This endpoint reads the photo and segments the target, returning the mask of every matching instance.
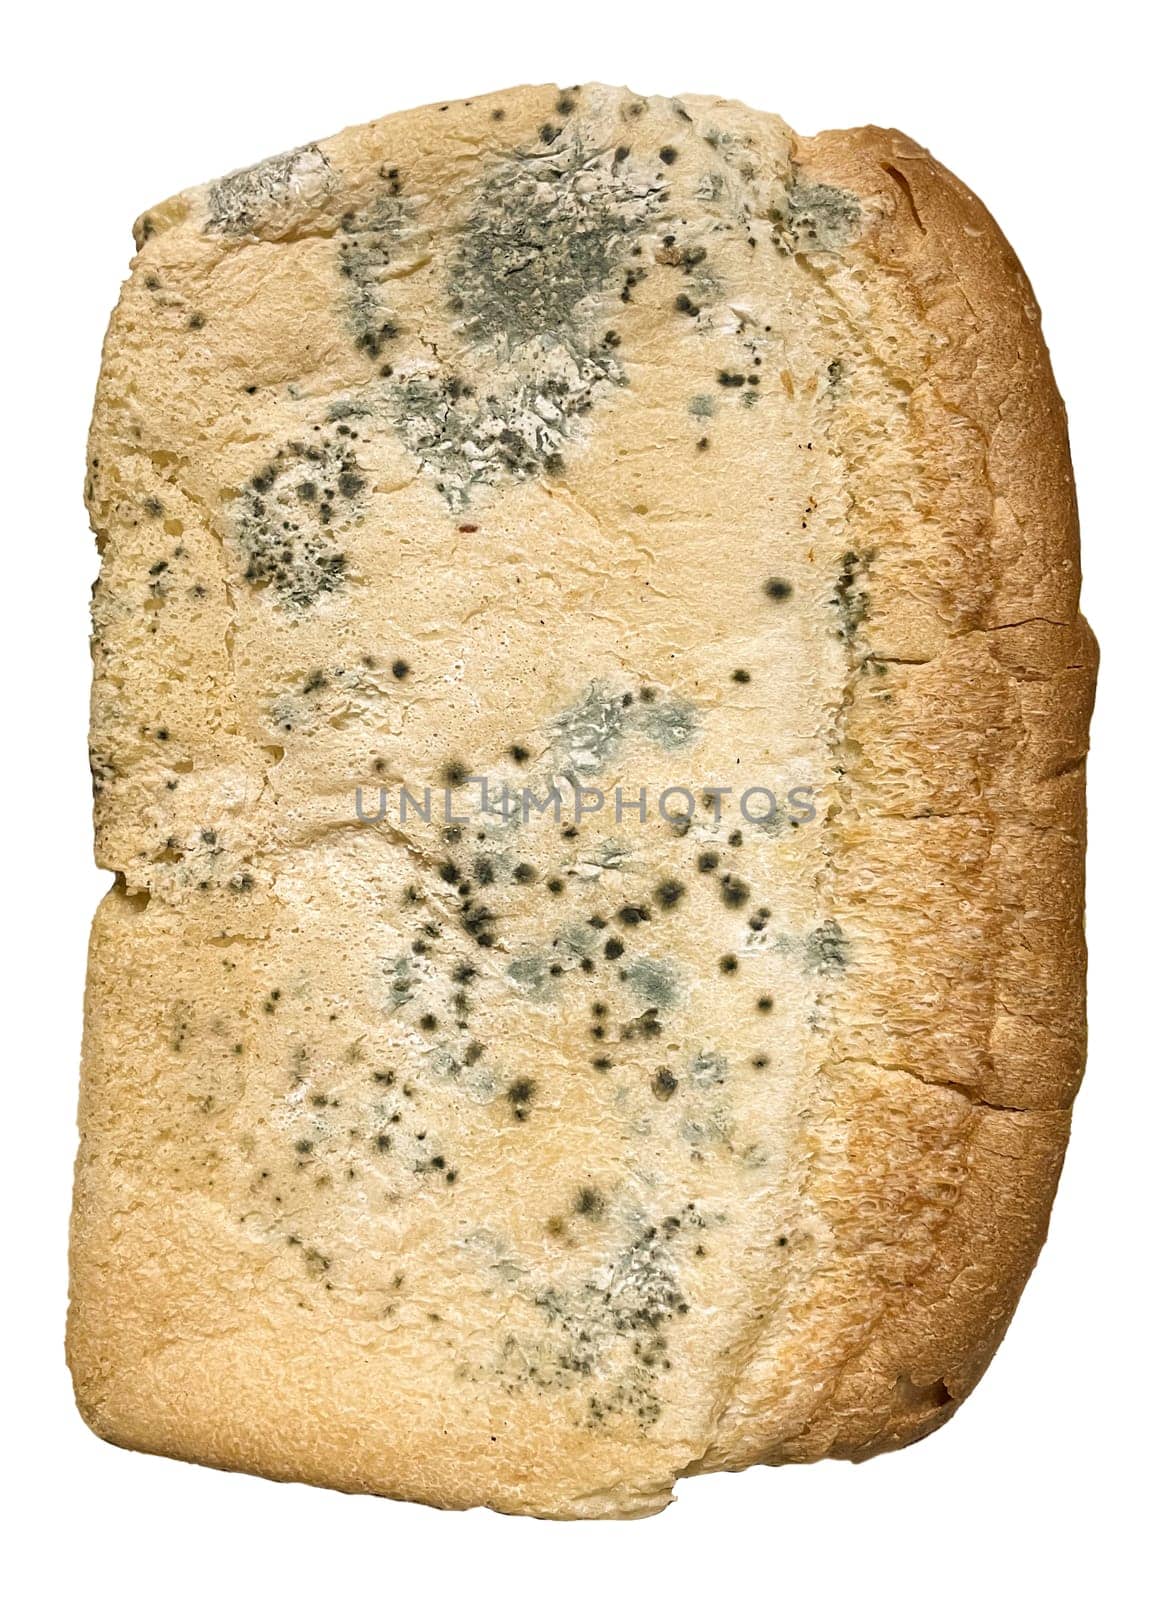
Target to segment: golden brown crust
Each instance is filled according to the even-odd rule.
[[[844,754],[829,897],[843,927],[869,920],[862,982],[834,999],[823,1093],[852,1134],[842,1158],[817,1157],[810,1188],[847,1247],[880,1258],[858,1307],[842,1284],[834,1321],[842,1361],[821,1362],[821,1395],[798,1412],[795,1393],[776,1392],[773,1459],[860,1458],[919,1439],[949,1417],[978,1381],[1004,1332],[1044,1239],[1084,1059],[1083,765],[1096,671],[1095,642],[1078,612],[1078,530],[1065,424],[1029,285],[996,223],[968,190],[902,134],[868,129],[805,140],[796,151],[811,177],[849,185],[880,218],[861,243],[872,270],[862,286],[895,334],[891,358],[908,399],[907,453],[933,483],[934,503],[886,506],[895,461],[857,448],[855,541],[865,527],[876,552],[868,561],[868,655],[857,658],[836,734]],[[917,1163],[904,1192],[930,1199],[915,1236],[903,1204],[902,1163]],[[765,1351],[761,1369],[803,1365],[794,1335],[792,1350]],[[820,1303],[806,1317],[805,1341],[820,1342]],[[749,1417],[746,1450],[759,1450],[764,1424]],[[738,1411],[765,1406],[745,1384]],[[896,1074],[943,1088],[922,1092]]]
[[[524,89],[455,109],[463,135],[436,106],[306,147],[266,174],[287,202],[229,224],[214,221],[213,190],[189,191],[143,218],[140,257],[108,339],[94,432],[90,504],[107,555],[98,599],[94,723],[111,775],[98,804],[99,858],[124,876],[93,928],[74,1236],[70,1357],[85,1418],[117,1443],[251,1471],[432,1501],[558,1515],[634,1515],[660,1508],[682,1472],[877,1452],[917,1439],[951,1415],[990,1361],[1042,1242],[1083,1062],[1083,763],[1095,673],[1095,643],[1078,613],[1078,535],[1065,425],[1028,283],[991,217],[963,186],[902,135],[869,128],[799,141],[778,121],[717,100],[655,101],[601,89]],[[402,1036],[378,989],[397,952],[362,964],[369,926],[413,937],[400,901],[419,880],[449,943],[439,841],[336,823],[347,763],[387,749],[409,779],[447,753],[450,719],[475,772],[517,731],[535,736],[590,676],[625,673],[632,634],[637,672],[707,708],[706,779],[797,752],[817,784],[821,831],[769,841],[749,870],[777,914],[739,945],[778,996],[772,1040],[700,976],[685,1029],[764,1062],[713,1115],[686,1083],[671,1100],[649,1088],[669,1042],[636,1039],[621,1077],[590,1073],[566,1021],[521,1004],[486,951],[475,993],[516,1074],[537,1069],[554,1114],[517,1133],[497,1087],[465,1109],[435,1095],[420,1033]],[[657,283],[631,266],[621,298],[603,280],[592,297],[628,354],[630,425],[605,387],[546,482],[487,481],[464,533],[382,415],[358,448],[375,503],[353,524],[354,595],[288,619],[239,574],[232,512],[271,449],[335,398],[369,393],[368,358],[336,313],[336,258],[356,213],[392,218],[390,290],[436,333],[392,361],[426,375],[439,344],[469,360],[432,261],[463,224],[473,162],[502,159],[501,136],[541,153],[548,123],[577,116],[586,135],[682,152],[609,201],[629,208]],[[417,1078],[426,1117],[468,1156],[453,1208],[409,1173],[372,1206],[334,1214],[304,1186],[345,1176],[289,1144],[288,1061],[327,1059],[345,1124],[366,1114],[368,1044]],[[696,1316],[634,1302],[612,1334],[594,1289],[643,1273],[643,1222],[678,1212],[690,1190],[702,1229],[674,1257]],[[358,742],[368,705],[390,721],[384,611],[440,668],[379,745]],[[858,199],[861,227],[843,245],[796,237],[791,196],[810,209],[814,189]],[[754,557],[794,576],[795,604],[777,629],[725,550],[725,529]],[[369,679],[320,729],[296,725],[319,663],[348,672],[366,650]],[[686,971],[739,935],[716,901],[667,931]],[[681,218],[713,251],[703,279],[641,198],[676,172]],[[607,1206],[602,1227],[566,1217],[582,1151]],[[142,589],[179,541],[190,608],[174,628],[164,574]],[[742,349],[763,368],[762,406],[728,405]],[[509,889],[497,890],[503,922],[557,931]],[[748,717],[722,691],[746,649],[754,701]],[[510,672],[494,682],[485,621],[503,616]],[[426,1286],[410,1300],[382,1267],[395,1249]],[[556,1343],[564,1325],[606,1341],[600,1361]],[[642,870],[656,876],[692,854],[646,844]],[[499,1317],[512,1330],[520,1372],[488,1344]],[[636,781],[677,776],[655,751],[637,755]],[[613,914],[582,875],[569,886],[582,908]],[[834,928],[849,960],[805,959]],[[263,721],[275,685],[290,706],[287,725]],[[239,387],[253,374],[260,396],[243,428]],[[396,206],[395,160],[416,187]],[[646,1136],[646,1170],[627,1164]]]

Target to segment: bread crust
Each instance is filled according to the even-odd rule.
[[[879,218],[858,246],[886,288],[884,322],[900,336],[892,356],[909,393],[910,444],[918,458],[950,465],[940,521],[906,525],[878,504],[888,479],[875,459],[852,493],[875,540],[888,529],[898,546],[873,564],[868,581],[872,656],[884,675],[869,679],[867,656],[855,660],[836,735],[846,749],[830,900],[842,926],[881,915],[885,958],[830,1013],[835,1050],[822,1066],[825,1096],[842,1098],[858,1147],[814,1166],[810,1191],[850,1247],[879,1257],[864,1303],[853,1306],[848,1290],[803,1309],[805,1333],[757,1353],[707,1465],[865,1457],[919,1440],[950,1417],[981,1377],[1006,1329],[1045,1237],[1085,1055],[1083,898],[1084,764],[1097,664],[1095,640],[1079,612],[1079,534],[1064,407],[1056,389],[1033,294],[1014,253],[980,200],[902,133],[869,127],[800,141],[796,153],[810,177],[850,187]],[[813,1364],[824,1318],[836,1338],[829,1357]],[[915,1164],[907,1207],[902,1205],[901,1161]],[[802,1404],[804,1368],[816,1367],[810,1402]],[[905,1111],[912,1138],[894,1133]],[[963,912],[977,908],[969,940]]]
[[[979,1379],[1004,1333],[1045,1235],[1084,1058],[1084,759],[1098,657],[1080,610],[1078,531],[1066,428],[1030,287],[993,218],[961,183],[900,132],[869,128],[798,138],[776,121],[721,101],[688,97],[644,111],[754,142],[761,186],[824,185],[857,198],[861,227],[843,251],[796,250],[806,289],[854,342],[897,403],[891,418],[839,405],[823,440],[849,546],[837,595],[843,658],[821,701],[831,766],[814,900],[822,923],[843,928],[857,956],[841,979],[822,964],[787,1164],[810,1269],[779,1280],[728,1347],[712,1401],[657,1448],[629,1427],[569,1451],[536,1415],[484,1452],[461,1426],[456,1397],[404,1396],[394,1426],[382,1413],[383,1367],[329,1362],[330,1330],[298,1314],[293,1295],[253,1319],[251,1266],[216,1254],[215,1229],[232,1221],[205,1181],[167,1197],[158,1174],[178,1104],[156,1036],[171,967],[214,941],[258,945],[278,931],[279,895],[267,910],[232,907],[229,934],[197,906],[151,902],[135,875],[149,796],[98,800],[99,861],[125,876],[97,914],[91,950],[72,1264],[69,1353],[82,1415],[114,1442],[227,1467],[428,1501],[554,1516],[638,1515],[660,1509],[681,1474],[834,1456],[856,1460],[918,1440],[950,1417]],[[136,272],[108,340],[91,453],[93,522],[102,541],[123,512],[98,463],[124,450],[125,396],[148,386],[134,298],[166,233],[167,265],[201,285],[244,269],[233,256],[274,247],[345,227],[327,194],[331,164],[357,188],[393,148],[412,157],[446,137],[443,107],[346,133],[286,160],[297,207],[247,224],[208,262],[205,189],[174,198],[139,222]],[[271,779],[239,733],[229,575],[214,623],[183,646],[208,689],[248,809],[266,797]],[[648,103],[602,90],[518,89],[483,102],[535,136],[548,107],[593,95],[600,114]],[[579,473],[552,487],[553,514],[596,527],[610,521],[605,481]],[[170,490],[217,560],[225,554],[216,510],[185,461]],[[288,856],[323,830],[306,812],[278,840]],[[290,1370],[303,1375],[302,1403],[289,1411],[280,1388]],[[135,1115],[154,1095],[153,1131],[135,1132]],[[365,1328],[347,1323],[353,1349],[365,1349]],[[98,692],[112,651],[98,644]],[[168,416],[162,379],[148,403]],[[540,510],[522,502],[534,538]]]

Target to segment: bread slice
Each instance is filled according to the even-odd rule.
[[[104,563],[94,602],[93,750],[98,861],[117,875],[93,926],[72,1248],[70,1359],[85,1420],[117,1444],[271,1476],[430,1502],[563,1517],[633,1516],[661,1509],[682,1474],[877,1452],[919,1439],[951,1415],[990,1361],[1043,1239],[1083,1060],[1083,761],[1097,656],[1078,608],[1077,528],[1066,431],[1029,284],[991,217],[963,186],[902,134],[870,128],[801,139],[778,119],[717,98],[654,99],[595,86],[525,89],[390,117],[179,195],[149,212],[104,350],[86,487]]]

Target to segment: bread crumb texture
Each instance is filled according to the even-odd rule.
[[[780,120],[716,98],[657,99],[593,86],[525,89],[388,117],[176,196],[140,219],[135,260],[107,335],[87,465],[87,497],[103,560],[94,600],[92,743],[98,862],[117,875],[92,929],[73,1235],[69,1354],[84,1418],[112,1442],[228,1468],[429,1502],[559,1517],[636,1516],[662,1508],[684,1473],[873,1453],[918,1439],[951,1415],[990,1361],[1043,1239],[1083,1060],[1083,762],[1097,656],[1078,609],[1077,527],[1065,425],[1027,279],[984,207],[901,134],[871,128],[800,139]],[[499,812],[499,793],[558,781],[567,807]],[[735,801],[750,784],[803,802],[743,821]],[[571,796],[619,787],[625,806],[574,812]],[[653,799],[671,785],[696,796],[665,818]],[[399,789],[435,797],[400,814]]]

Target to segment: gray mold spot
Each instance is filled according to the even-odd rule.
[[[355,455],[350,430],[338,423],[334,432],[321,432],[306,443],[292,440],[243,487],[235,511],[235,543],[244,563],[244,579],[256,588],[271,588],[280,602],[291,609],[303,609],[315,603],[321,595],[336,590],[347,576],[347,559],[334,538],[335,527],[349,524],[358,516],[368,488]]]
[[[401,956],[395,962],[392,971],[392,980],[389,991],[389,1005],[392,1010],[399,1009],[411,999],[416,985],[416,979],[412,963],[407,956]]]
[[[847,191],[830,185],[794,181],[788,192],[787,213],[787,228],[797,250],[803,252],[835,252],[844,249],[855,237],[861,221],[860,205],[856,197]]]
[[[848,645],[852,645],[868,615],[869,594],[862,584],[869,572],[872,561],[872,552],[847,551],[843,558],[830,603],[837,609],[839,622],[837,636]]]
[[[498,338],[512,347],[548,336],[570,347],[577,346],[579,307],[605,288],[631,237],[641,231],[658,202],[659,189],[610,171],[599,155],[576,144],[566,151],[516,155],[481,185],[475,209],[463,232],[452,272],[452,294],[466,334],[476,341]]]
[[[724,1106],[713,1106],[705,1117],[685,1119],[680,1126],[680,1132],[685,1141],[695,1150],[700,1151],[715,1147],[731,1146],[733,1126]]]
[[[452,509],[465,507],[475,486],[497,483],[506,474],[519,479],[561,473],[565,466],[564,453],[575,419],[589,411],[596,386],[615,386],[623,380],[614,360],[602,350],[568,353],[549,343],[528,352],[522,369],[504,368],[491,380],[489,392],[482,394],[459,379],[428,374],[415,374],[394,389],[390,401],[398,432],[406,446],[436,476],[438,489]]]
[[[507,969],[508,976],[521,988],[535,999],[545,999],[552,993],[553,985],[549,968],[550,964],[544,956],[535,954],[516,958],[509,965]]]
[[[630,962],[625,968],[626,982],[631,990],[650,1005],[662,1009],[674,1007],[682,996],[678,971],[673,961],[642,957]]]
[[[582,698],[557,717],[550,725],[550,733],[564,775],[583,780],[603,768],[626,736],[638,732],[668,752],[684,748],[694,741],[698,728],[697,710],[691,703],[678,699],[635,700],[629,692],[596,682],[590,685]]]
[[[593,927],[585,923],[566,925],[559,934],[559,943],[570,956],[579,959],[589,955],[594,949],[597,943],[597,935]]]
[[[641,231],[659,203],[662,187],[613,172],[599,154],[576,144],[570,148],[517,153],[483,181],[458,239],[449,280],[450,303],[467,348],[467,366],[488,370],[487,389],[443,372],[414,374],[398,385],[391,402],[402,441],[436,477],[438,489],[452,508],[464,508],[474,487],[493,484],[505,477],[557,476],[565,470],[565,449],[598,396],[623,384],[616,331],[596,325],[601,299],[632,238]]]
[[[204,231],[231,235],[245,235],[256,231],[275,213],[285,210],[296,198],[308,199],[331,188],[330,164],[317,146],[312,144],[272,157],[222,178],[209,187],[207,201],[210,215]]]
[[[675,700],[640,707],[637,720],[648,737],[667,751],[673,751],[683,748],[693,741],[697,728],[697,720],[695,708],[687,702]]]
[[[663,1412],[658,1380],[669,1367],[667,1328],[690,1309],[682,1287],[680,1256],[688,1232],[705,1226],[693,1204],[655,1225],[638,1225],[625,1244],[582,1281],[546,1287],[532,1296],[546,1323],[546,1336],[529,1341],[510,1335],[503,1345],[497,1371],[511,1391],[529,1385],[541,1390],[564,1389],[587,1383],[587,1425],[598,1428],[613,1417],[630,1417],[645,1429],[658,1421]]]
[[[849,954],[848,940],[837,922],[830,918],[811,932],[806,939],[805,958],[809,970],[821,975],[839,972],[847,966]]]
[[[483,1105],[490,1103],[497,1095],[496,1083],[492,1073],[482,1064],[476,1061],[462,1061],[446,1048],[430,1052],[426,1062],[429,1072],[438,1083],[450,1088],[455,1088],[474,1104]]]
[[[693,1083],[697,1088],[705,1090],[722,1085],[727,1079],[728,1065],[727,1058],[717,1052],[701,1050],[691,1064],[690,1070]]]
[[[387,345],[398,337],[399,327],[385,300],[382,287],[403,241],[413,230],[409,220],[405,201],[390,193],[380,197],[363,213],[347,212],[341,219],[342,235],[339,256],[340,273],[346,281],[345,300],[348,324],[356,344],[369,358],[379,358]]]
[[[627,695],[598,683],[592,683],[581,700],[559,715],[551,725],[551,733],[567,773],[583,776],[596,772],[604,765],[622,738],[627,722]]]

